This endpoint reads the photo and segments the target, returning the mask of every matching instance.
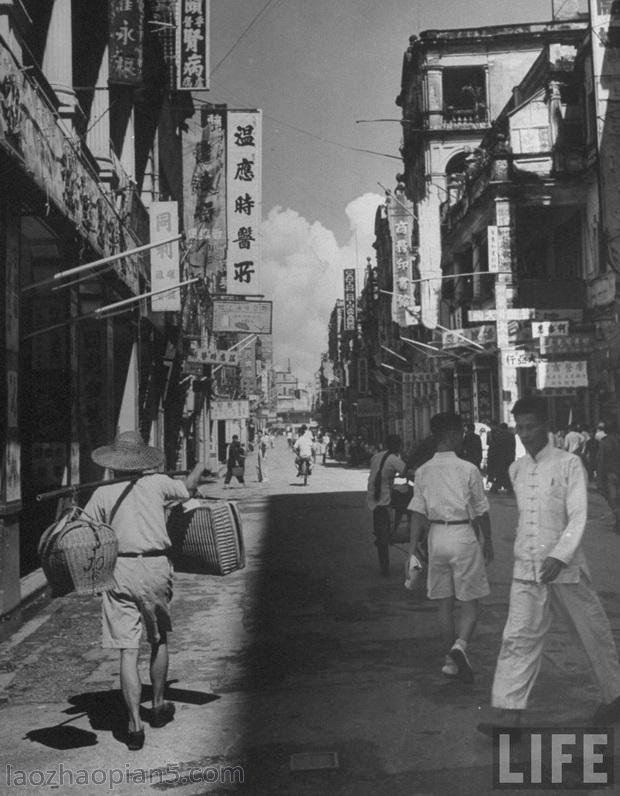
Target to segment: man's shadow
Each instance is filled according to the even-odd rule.
[[[53,726],[30,730],[25,737],[31,741],[51,748],[60,750],[92,746],[98,744],[97,733],[75,727],[70,724],[74,719],[87,716],[92,730],[110,732],[117,741],[124,742],[127,729],[127,713],[120,689],[107,691],[86,692],[70,697],[68,701],[72,705],[63,712],[70,718]],[[196,705],[204,705],[221,698],[213,694],[172,687],[178,680],[170,680],[167,684],[165,696],[170,701]],[[152,700],[152,689],[150,685],[143,685],[141,699],[142,703]],[[147,707],[141,706],[142,719],[148,722],[152,711]]]

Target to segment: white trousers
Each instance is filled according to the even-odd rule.
[[[581,643],[602,693],[603,703],[608,704],[620,695],[620,666],[610,624],[598,597],[584,573],[578,583],[552,583],[547,585],[526,581],[513,580],[511,589],[509,611],[495,673],[492,692],[492,707],[507,709],[525,709],[532,688],[540,670],[545,638],[551,623],[552,613],[562,616]]]

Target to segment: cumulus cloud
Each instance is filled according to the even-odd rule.
[[[343,298],[343,268],[357,268],[359,293],[367,256],[373,256],[374,221],[377,208],[385,199],[376,193],[366,193],[349,203],[344,210],[349,220],[351,236],[343,246],[339,245],[333,232],[318,222],[310,223],[294,210],[276,206],[269,213],[262,227],[263,246],[262,291],[274,304],[273,326],[274,366],[278,369],[286,369],[290,358],[291,370],[302,383],[314,381],[314,375],[320,365],[321,353],[327,350],[327,330],[329,318],[337,298]]]

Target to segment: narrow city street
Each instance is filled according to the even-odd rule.
[[[484,794],[492,791],[492,750],[490,741],[476,733],[476,724],[487,712],[491,681],[506,611],[511,567],[511,546],[516,514],[513,497],[490,496],[497,559],[490,567],[492,594],[486,601],[470,655],[477,675],[473,686],[445,680],[439,672],[442,660],[434,607],[426,600],[422,583],[412,593],[403,588],[405,551],[393,548],[391,577],[379,574],[365,502],[366,468],[352,469],[330,460],[316,466],[306,488],[295,477],[293,458],[282,438],[268,454],[269,483],[257,483],[254,453],[248,458],[247,485],[224,490],[222,476],[204,488],[210,494],[240,501],[247,551],[247,567],[223,578],[179,573],[175,580],[169,697],[177,705],[176,721],[161,729],[148,728],[145,749],[132,753],[118,739],[124,724],[118,682],[118,654],[100,649],[99,599],[70,596],[49,602],[0,646],[0,792],[9,794],[73,793],[145,794],[170,791],[181,794],[224,793],[239,790],[253,794]],[[529,723],[585,724],[599,700],[582,653],[574,648],[562,625],[555,625],[528,714]],[[612,533],[609,514],[600,497],[592,491],[585,547],[596,586],[620,643],[619,537]],[[148,660],[142,657],[142,679],[148,682]],[[149,687],[144,686],[144,704],[148,707]]]

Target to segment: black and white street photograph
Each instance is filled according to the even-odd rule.
[[[0,3],[0,796],[46,795],[459,796],[556,793],[596,796],[620,793],[620,0],[6,0]]]

